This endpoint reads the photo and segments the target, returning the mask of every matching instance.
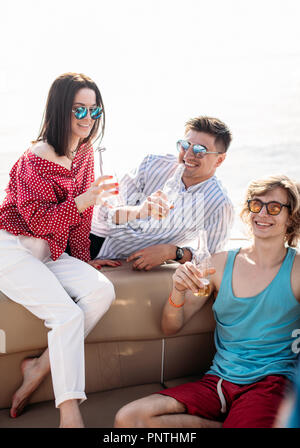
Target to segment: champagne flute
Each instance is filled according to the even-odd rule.
[[[103,169],[103,159],[102,154],[105,150],[106,152],[106,147],[100,146],[96,149],[99,153],[99,163],[100,175],[102,176],[106,174],[112,176],[112,178],[106,181],[104,181],[105,184],[112,183],[118,183],[119,185],[119,193],[118,195],[114,195],[107,197],[107,198],[104,205],[109,208],[111,208],[120,207],[125,205],[125,201],[123,196],[120,190],[119,178],[115,169],[116,168],[108,168],[107,170],[107,163],[105,164],[106,168]]]

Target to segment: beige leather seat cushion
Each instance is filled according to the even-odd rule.
[[[101,270],[114,283],[116,292],[116,300],[86,340],[86,392],[90,394],[88,401],[81,406],[88,427],[111,427],[115,413],[122,405],[136,398],[155,392],[168,382],[176,378],[201,373],[209,367],[214,352],[213,331],[215,324],[210,301],[196,314],[178,334],[168,337],[163,334],[160,327],[162,309],[171,289],[172,277],[177,264],[173,263],[163,265],[149,272],[133,271],[128,263],[124,262],[120,268],[105,268]],[[22,381],[20,366],[21,361],[28,356],[38,356],[47,345],[47,330],[42,322],[25,309],[0,293],[0,328],[6,335],[6,354],[0,354],[0,409],[9,407],[12,395]],[[53,399],[51,376],[48,377],[31,397],[30,411],[15,421],[8,419],[8,409],[0,410],[1,427],[46,427],[57,426],[58,415],[53,402],[46,401]],[[94,415],[93,410],[99,413]]]
[[[163,306],[169,294],[172,282],[172,276],[177,265],[176,263],[166,264],[148,272],[140,271],[133,271],[128,263],[124,262],[120,268],[105,268],[101,271],[114,283],[117,298],[109,310],[87,338],[86,343],[94,342],[140,340],[155,339],[164,337],[160,327],[161,314]],[[47,346],[47,329],[42,322],[23,307],[13,302],[0,292],[0,329],[4,330],[6,337],[6,353],[11,353],[39,349]],[[192,334],[211,331],[215,325],[210,303],[206,305],[197,319],[193,319],[179,334]]]

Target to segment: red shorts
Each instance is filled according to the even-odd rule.
[[[186,406],[188,414],[194,415],[208,419],[223,422],[223,427],[232,428],[268,428],[272,427],[281,401],[284,396],[286,391],[286,387],[289,382],[285,376],[279,375],[270,375],[257,382],[246,385],[238,385],[225,380],[220,381],[220,377],[206,373],[199,381],[188,383],[164,390],[158,393],[170,396],[174,398]],[[217,387],[218,382],[222,384]]]

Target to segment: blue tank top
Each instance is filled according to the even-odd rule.
[[[291,271],[296,253],[296,249],[288,248],[286,256],[276,276],[264,290],[255,296],[244,298],[234,296],[232,288],[232,274],[235,258],[240,249],[229,251],[219,292],[216,300],[213,306],[213,310],[216,322],[215,339],[216,352],[212,365],[207,373],[217,375],[224,379],[237,384],[249,384],[257,381],[268,375],[275,374],[285,375],[292,380],[296,364],[297,354],[292,351],[292,344],[294,340],[292,336],[292,331],[300,327],[300,305],[297,301],[291,289]]]

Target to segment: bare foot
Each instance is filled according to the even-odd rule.
[[[23,377],[23,383],[17,390],[13,396],[12,401],[10,412],[10,417],[15,418],[21,414],[24,408],[27,404],[31,395],[38,387],[46,375],[40,371],[38,361],[39,358],[27,358],[23,360],[21,365],[21,369]]]

